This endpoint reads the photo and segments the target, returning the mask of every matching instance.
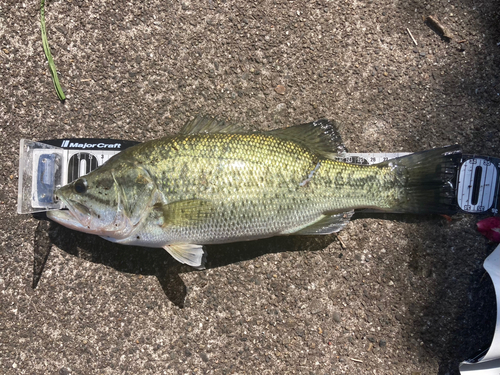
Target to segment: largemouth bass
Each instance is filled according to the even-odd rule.
[[[211,119],[197,118],[186,125],[178,135],[145,142],[129,148],[113,157],[104,165],[87,175],[56,190],[56,196],[66,204],[68,210],[48,212],[49,218],[69,228],[97,235],[117,243],[150,247],[163,247],[177,260],[195,267],[203,267],[203,245],[224,243],[283,235],[321,235],[339,231],[347,224],[355,209],[370,208],[391,212],[434,213],[450,213],[454,211],[455,184],[458,163],[461,155],[458,145],[421,152],[374,165],[355,165],[335,161],[340,145],[340,139],[333,124],[326,120],[265,132],[246,132],[239,128]]]

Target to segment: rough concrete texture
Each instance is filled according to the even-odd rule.
[[[164,250],[121,246],[42,221],[38,234],[37,258],[44,249],[51,249],[37,288],[32,289],[35,230],[40,220],[16,213],[19,140],[71,137],[103,137],[144,140],[175,133],[196,112],[238,121],[248,129],[267,130],[322,118],[337,120],[348,151],[417,151],[453,143],[462,143],[465,152],[499,156],[500,64],[500,15],[497,1],[460,0],[300,1],[149,0],[128,2],[99,0],[49,0],[46,8],[48,37],[68,100],[63,104],[57,100],[42,50],[38,1],[0,0],[0,131],[1,141],[0,201],[0,374],[458,374],[458,363],[492,339],[495,308],[493,288],[481,265],[494,246],[474,230],[480,216],[458,215],[449,221],[439,216],[385,215],[357,216],[339,236],[282,238],[208,247],[208,269],[199,272],[178,264]],[[422,16],[436,15],[454,36],[449,42],[424,23]],[[408,27],[419,46],[410,39]]]

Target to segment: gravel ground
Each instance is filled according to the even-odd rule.
[[[187,119],[198,113],[239,121],[247,129],[268,130],[323,118],[336,119],[349,152],[417,151],[454,143],[462,144],[465,152],[499,156],[500,69],[500,12],[497,1],[464,0],[354,1],[244,1],[206,0],[121,2],[109,0],[60,0],[47,2],[46,12],[49,41],[68,100],[61,104],[56,98],[41,46],[38,1],[0,0],[0,136],[4,139],[0,147],[0,374],[25,374],[458,374],[458,363],[492,339],[496,307],[492,285],[481,265],[494,246],[474,230],[480,216],[456,215],[451,222],[440,216],[385,215],[358,215],[339,236],[279,238],[208,248],[208,269],[199,272],[178,264],[164,250],[121,246],[16,213],[19,140],[71,137],[108,137],[142,141],[177,132]],[[436,15],[454,36],[449,41],[424,23],[423,16]],[[34,251],[41,259],[50,250],[37,288],[32,288]],[[38,248],[34,248],[35,231],[38,224]],[[414,45],[407,27],[419,45]]]

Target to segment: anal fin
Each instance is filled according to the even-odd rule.
[[[354,212],[353,210],[348,212],[340,213],[327,216],[323,218],[311,225],[301,229],[299,231],[289,234],[298,235],[325,235],[337,232],[341,230],[346,226]]]
[[[165,245],[163,248],[175,259],[181,263],[194,267],[198,269],[205,269],[205,253],[203,249],[202,245],[191,244],[185,243],[181,243],[177,244]]]

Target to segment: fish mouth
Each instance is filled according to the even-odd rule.
[[[91,229],[92,213],[91,209],[80,203],[65,198],[58,194],[58,198],[65,204],[68,209],[66,210],[47,211],[47,216],[51,219],[69,228],[90,233],[96,232]]]
[[[111,223],[107,223],[101,219],[100,215],[92,208],[85,205],[75,200],[65,196],[64,186],[60,191],[56,191],[57,198],[61,200],[68,209],[56,210],[47,212],[47,217],[52,220],[68,228],[82,232],[102,236],[111,236],[117,239],[125,238],[129,236],[134,227],[124,213],[119,208],[117,211],[113,221]]]
[[[90,209],[82,204],[77,202],[66,202],[70,213],[79,221],[81,225],[86,226],[90,228],[90,225],[92,213]]]
[[[84,226],[74,215],[71,211],[67,210],[55,210],[47,212],[47,217],[52,220],[68,228],[87,233],[93,234],[96,232],[93,230],[91,230],[90,226]]]

